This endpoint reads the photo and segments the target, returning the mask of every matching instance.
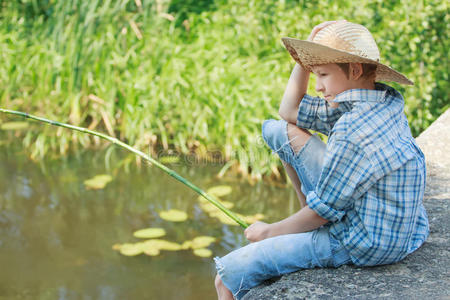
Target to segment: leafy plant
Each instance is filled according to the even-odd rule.
[[[23,0],[0,2],[0,46],[2,50],[0,62],[0,107],[21,110],[108,133],[140,149],[154,153],[171,150],[184,155],[194,154],[204,161],[226,163],[222,172],[233,170],[258,181],[264,175],[278,175],[281,163],[260,140],[261,121],[268,118],[278,118],[277,110],[294,63],[280,41],[283,36],[306,38],[313,26],[323,21],[343,18],[369,27],[379,45],[382,61],[405,74],[416,83],[413,87],[405,87],[393,84],[405,97],[405,111],[415,137],[450,106],[448,81],[449,17],[448,2],[433,0],[400,1],[396,0],[326,1],[213,1],[135,1],[131,0],[101,1]],[[71,149],[98,145],[99,141],[76,132],[58,131],[55,136],[53,128],[38,128],[18,132],[33,159],[55,150],[62,154]],[[314,77],[309,90],[314,94]]]

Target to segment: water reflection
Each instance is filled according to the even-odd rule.
[[[133,166],[126,173],[120,162],[130,157],[119,151],[112,151],[110,169],[105,169],[105,152],[89,152],[54,161],[46,160],[39,164],[31,162],[18,146],[0,149],[0,295],[9,299],[76,299],[80,298],[99,299],[214,299],[213,278],[215,274],[212,258],[200,258],[193,255],[191,251],[163,252],[157,257],[140,256],[134,257],[124,257],[111,249],[112,244],[138,241],[131,235],[135,230],[148,227],[161,227],[166,229],[168,240],[180,243],[199,235],[207,235],[217,237],[219,241],[210,247],[214,254],[220,256],[246,243],[240,227],[221,224],[217,219],[212,219],[201,210],[197,201],[197,194],[158,169],[147,166],[140,168]],[[230,184],[234,191],[223,199],[236,203],[233,211],[245,214],[264,213],[269,221],[274,221],[291,213],[298,207],[293,190],[270,187],[261,183],[254,186],[229,178],[218,180],[214,176],[221,166],[185,166],[178,164],[173,169],[204,189],[220,184]],[[98,174],[111,174],[114,179],[102,190],[86,190],[82,182]],[[157,212],[170,209],[179,209],[187,212],[190,218],[184,223],[172,223],[162,220]]]

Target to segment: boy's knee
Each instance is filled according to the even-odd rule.
[[[295,125],[288,123],[287,128],[287,133],[289,141],[290,141],[290,145],[295,154],[297,154],[300,150],[304,146],[311,136],[312,135],[308,130],[302,129],[298,127]]]
[[[272,150],[277,151],[285,144],[289,141],[292,150],[296,153],[304,146],[311,135],[307,130],[299,128],[295,125],[289,123],[284,120],[278,120],[268,119],[270,120],[265,120],[262,126],[262,134],[263,138],[267,144]]]
[[[262,127],[262,136],[267,145],[273,150],[279,149],[283,144],[286,138],[282,137],[286,132],[286,122],[283,120],[278,120],[270,119],[264,121]]]

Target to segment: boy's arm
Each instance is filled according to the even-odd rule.
[[[295,124],[297,123],[298,108],[301,101],[307,91],[310,72],[298,64],[295,64],[294,68],[289,79],[287,86],[280,105],[279,112],[280,117],[290,123]],[[339,22],[346,21],[344,20],[337,21],[327,21],[320,24],[314,27],[311,32],[307,40],[312,41],[317,33],[322,29],[327,26],[334,23]]]
[[[295,124],[297,120],[298,108],[301,100],[306,93],[310,74],[310,72],[298,64],[295,65],[290,77],[280,105],[279,112],[280,117],[290,123]]]
[[[249,241],[254,242],[275,236],[294,233],[308,232],[314,230],[327,223],[328,223],[328,220],[321,217],[314,211],[307,206],[304,206],[301,210],[285,219],[275,223],[269,224],[262,222],[257,222],[248,227],[244,232],[245,236]]]

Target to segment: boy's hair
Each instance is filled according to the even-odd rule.
[[[374,77],[377,67],[375,64],[361,63],[363,70],[362,78],[364,78],[368,79]],[[349,79],[349,63],[336,63],[343,71],[346,75],[347,79]]]

